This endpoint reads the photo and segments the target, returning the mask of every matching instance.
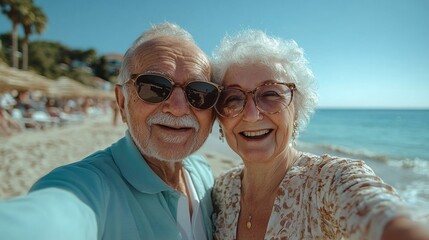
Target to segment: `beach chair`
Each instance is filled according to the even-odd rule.
[[[24,128],[32,128],[41,129],[42,127],[42,125],[38,123],[35,119],[26,117],[24,117],[20,109],[13,109],[11,112],[11,116]]]
[[[31,118],[38,123],[43,127],[50,126],[59,126],[60,124],[60,119],[55,117],[51,117],[47,112],[41,111],[35,111],[32,115],[32,117]]]

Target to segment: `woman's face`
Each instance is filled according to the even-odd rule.
[[[293,131],[294,111],[292,102],[284,111],[275,114],[263,113],[257,109],[252,94],[247,94],[246,99],[247,101],[242,112],[234,118],[230,118],[219,116],[226,140],[231,148],[242,158],[245,163],[253,163],[275,161],[284,158],[288,151],[290,139]],[[223,86],[227,88],[232,87],[240,88],[244,91],[252,91],[257,87],[264,83],[271,82],[287,82],[287,79],[276,79],[275,74],[268,68],[262,65],[250,64],[248,65],[233,65],[229,68],[224,77]]]

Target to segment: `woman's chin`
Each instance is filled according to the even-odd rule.
[[[269,162],[272,157],[272,153],[270,153],[259,151],[249,151],[251,152],[247,152],[244,154],[239,154],[241,157],[244,163],[247,164],[260,163]]]

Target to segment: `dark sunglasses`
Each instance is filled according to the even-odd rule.
[[[166,101],[170,96],[175,87],[179,87],[183,89],[188,103],[194,108],[203,110],[208,109],[214,106],[219,98],[221,87],[213,83],[204,81],[190,81],[183,85],[180,85],[165,77],[153,74],[132,74],[129,80],[133,81],[139,98],[145,102],[154,104]]]

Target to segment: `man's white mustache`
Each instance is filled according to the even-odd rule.
[[[175,117],[164,113],[158,112],[153,115],[147,120],[147,124],[150,126],[154,124],[165,125],[170,127],[179,128],[194,128],[197,132],[199,129],[199,124],[195,117],[191,115],[187,115],[179,117]]]

